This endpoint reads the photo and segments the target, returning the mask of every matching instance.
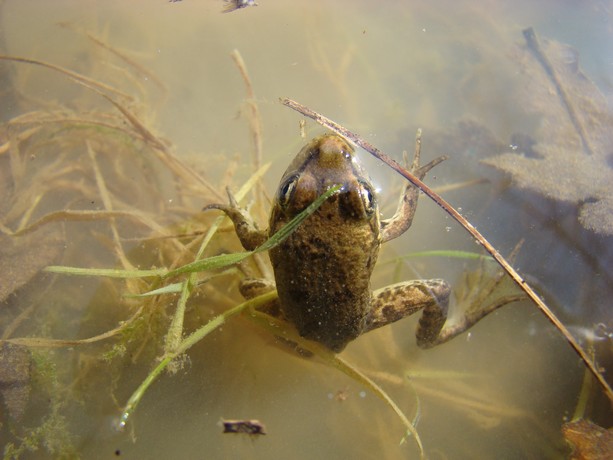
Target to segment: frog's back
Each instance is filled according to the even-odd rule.
[[[322,136],[303,149],[282,180],[271,215],[269,232],[274,233],[332,185],[341,184],[342,190],[331,197],[284,242],[270,251],[281,307],[284,314],[295,325],[302,336],[320,342],[335,351],[340,351],[352,340],[361,334],[370,303],[370,278],[380,247],[379,218],[372,186],[369,180],[353,156],[353,150],[338,136]]]

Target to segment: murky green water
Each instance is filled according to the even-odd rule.
[[[150,281],[41,274],[44,265],[102,268],[174,267],[190,262],[217,213],[199,213],[203,205],[224,200],[224,186],[238,190],[254,170],[250,109],[256,104],[261,118],[262,163],[272,163],[263,180],[269,197],[287,164],[305,141],[299,137],[299,115],[277,102],[288,96],[342,123],[397,159],[412,146],[416,128],[423,128],[423,160],[444,154],[450,157],[426,179],[506,256],[523,239],[515,264],[585,347],[591,342],[606,378],[610,380],[612,267],[610,212],[611,139],[602,130],[611,120],[613,18],[608,3],[404,2],[261,0],[260,5],[221,15],[222,1],[5,1],[0,3],[2,54],[35,60],[31,63],[0,60],[2,129],[0,133],[0,271],[0,336],[19,348],[4,347],[0,368],[5,409],[0,417],[0,440],[7,458],[113,457],[156,458],[419,458],[414,438],[399,445],[404,429],[400,419],[372,391],[317,359],[300,359],[277,345],[271,335],[244,317],[233,317],[178,359],[176,374],[163,373],[149,388],[123,431],[116,430],[123,406],[164,353],[166,333],[178,302],[178,293],[145,299],[124,297],[151,289]],[[559,458],[568,454],[560,427],[574,415],[586,368],[555,328],[527,301],[500,309],[452,341],[429,351],[416,348],[414,334],[418,318],[407,319],[357,339],[340,355],[381,386],[416,426],[428,458]],[[452,257],[397,258],[413,252],[433,250],[482,251],[455,222],[423,196],[412,229],[384,249],[372,284],[376,288],[410,278],[444,278],[457,288],[469,273],[496,274],[494,264]],[[184,336],[241,302],[236,271],[207,281],[195,289],[185,311]],[[576,108],[588,140],[580,141],[554,84],[528,48],[522,30],[532,26],[549,58],[562,67],[561,86]],[[362,157],[379,189],[384,216],[392,215],[402,180],[362,151]],[[583,414],[606,428],[611,424],[610,404],[594,382]],[[257,419],[266,425],[266,436],[223,434],[220,419]],[[214,238],[205,255],[241,250],[231,232],[223,231]],[[245,84],[230,54],[238,49],[249,73],[255,98],[247,100]],[[497,169],[480,161],[510,152],[518,155]],[[307,122],[307,138],[324,130]],[[509,295],[513,288],[507,283],[494,296]],[[267,197],[253,209],[266,215]],[[550,47],[549,39],[576,49]]]

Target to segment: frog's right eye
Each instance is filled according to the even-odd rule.
[[[375,196],[374,191],[371,185],[365,181],[359,179],[359,191],[363,206],[364,206],[364,210],[369,217],[372,213],[376,210],[376,200]]]
[[[298,174],[290,177],[283,182],[279,188],[278,193],[278,202],[281,207],[286,207],[290,202],[292,198],[293,193],[296,187],[299,178]]]

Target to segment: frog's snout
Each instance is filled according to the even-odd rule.
[[[319,148],[318,163],[320,167],[328,169],[341,169],[347,162],[352,160],[354,152],[353,148],[340,137],[336,135],[327,135],[319,143]]]

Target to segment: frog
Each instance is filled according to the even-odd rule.
[[[333,352],[340,353],[353,340],[368,332],[390,324],[422,310],[416,333],[418,347],[428,348],[446,340],[440,333],[446,321],[451,288],[443,279],[405,281],[372,291],[371,278],[381,245],[404,234],[411,227],[420,191],[410,182],[403,187],[396,211],[390,219],[381,219],[377,193],[367,172],[359,160],[353,147],[345,138],[333,133],[327,133],[314,138],[301,149],[282,176],[271,206],[268,229],[262,231],[246,209],[240,207],[228,188],[229,204],[210,204],[204,209],[217,209],[229,216],[243,248],[253,251],[331,187],[340,185],[340,189],[332,195],[282,242],[269,251],[278,298],[268,311],[294,325],[301,337],[320,343]],[[275,287],[261,280],[245,279],[240,290],[247,298]],[[419,149],[416,150],[410,171],[421,180],[442,158],[437,159],[419,167]]]

